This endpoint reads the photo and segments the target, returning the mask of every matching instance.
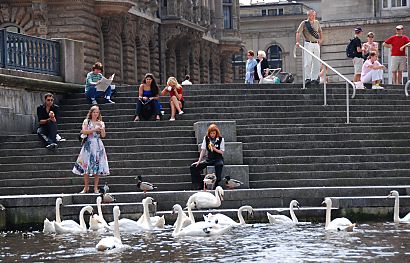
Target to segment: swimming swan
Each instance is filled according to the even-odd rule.
[[[291,219],[287,216],[283,215],[272,215],[268,212],[267,211],[267,216],[270,224],[293,224],[298,223],[298,220],[294,212],[294,207],[298,207],[299,209],[299,205],[298,201],[294,200],[292,200],[289,206]]]
[[[335,218],[335,219],[331,221],[331,212],[332,202],[330,198],[325,198],[325,199],[322,203],[322,204],[326,204],[326,217],[325,230],[334,231],[352,231],[355,226],[349,219],[343,217],[341,218]]]
[[[182,207],[178,204],[173,205],[173,213],[178,213],[177,221],[176,226],[172,234],[173,237],[188,236],[209,236],[220,235],[224,233],[229,230],[232,226],[221,226],[214,222],[204,222],[204,221],[193,223],[182,229],[182,216],[183,212]]]
[[[394,221],[394,223],[410,223],[410,211],[404,218],[400,219],[399,214],[399,193],[396,191],[394,190],[389,193],[388,197],[393,197],[395,198],[394,213],[393,217]]]
[[[93,208],[90,206],[86,206],[81,209],[81,210],[79,214],[79,218],[80,224],[75,223],[75,224],[70,223],[69,225],[65,224],[62,224],[64,221],[61,223],[55,222],[54,224],[56,232],[57,233],[84,233],[88,230],[85,223],[84,216],[85,211],[89,212],[90,214],[93,212]]]
[[[99,251],[102,251],[115,249],[119,249],[128,247],[127,245],[123,245],[121,240],[119,226],[119,221],[120,211],[119,206],[114,206],[113,211],[114,223],[113,228],[113,232],[114,236],[106,237],[102,238],[98,243],[95,248]]]
[[[183,228],[191,224],[191,223],[195,223],[195,220],[194,215],[193,215],[191,206],[189,206],[187,207],[188,211],[188,216],[183,212],[181,216],[182,216],[182,220],[181,218],[182,224],[182,228]],[[175,229],[177,221],[176,223],[176,220],[173,226]]]
[[[204,208],[216,208],[220,206],[221,205],[221,201],[223,201],[224,190],[219,186],[217,186],[215,190],[215,195],[214,195],[209,192],[198,192],[190,196],[187,203],[187,206],[191,206],[191,208],[201,209]]]
[[[102,197],[100,196],[98,196],[96,200],[98,214],[95,214],[90,217],[89,224],[90,225],[89,229],[95,231],[109,227],[103,216],[101,205],[102,201]]]
[[[149,204],[153,204],[154,200],[152,197],[147,197],[142,200],[143,208],[143,212],[142,216],[138,219],[137,223],[140,224],[143,229],[149,230],[155,227],[158,228],[164,228],[165,224],[165,220],[164,216],[156,216],[150,217],[149,210]]]
[[[215,222],[216,219],[218,223],[218,224],[223,226],[228,225],[234,226],[237,225],[242,225],[246,224],[246,223],[243,217],[242,212],[245,211],[249,212],[251,216],[253,213],[253,208],[250,206],[243,206],[238,209],[237,214],[239,221],[239,223],[234,221],[234,220],[227,216],[221,213],[204,215],[204,220],[208,222],[211,221]]]
[[[62,199],[61,198],[57,198],[55,204],[55,208],[56,220],[50,221],[46,218],[45,217],[43,229],[43,233],[55,233],[56,231],[55,232],[54,222],[58,221],[60,224],[61,222],[59,208],[59,207],[62,203]]]

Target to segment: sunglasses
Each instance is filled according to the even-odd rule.
[[[48,99],[45,101],[54,101],[54,99]]]
[[[368,36],[368,38],[374,38],[374,36]]]

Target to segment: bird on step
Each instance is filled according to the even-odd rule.
[[[106,181],[104,186],[100,188],[101,197],[102,199],[102,203],[112,203],[116,200],[115,199],[112,195],[108,193],[109,191],[109,187]]]
[[[226,188],[231,189],[233,189],[241,187],[244,183],[240,181],[235,179],[231,179],[230,176],[225,176],[225,184]]]
[[[212,173],[210,174],[205,175],[204,180],[203,178],[204,186],[204,190],[205,192],[207,188],[209,187],[207,186],[211,186],[212,187],[216,181],[217,178],[216,177],[215,173]]]
[[[143,177],[139,175],[134,179],[137,179],[137,187],[145,193],[148,191],[150,191],[157,188],[157,187],[152,184],[148,182],[143,182],[142,178]]]

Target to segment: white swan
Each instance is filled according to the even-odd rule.
[[[223,201],[224,190],[219,186],[217,186],[215,190],[215,195],[214,195],[209,192],[198,192],[190,196],[187,202],[187,206],[191,206],[191,208],[201,209],[204,208],[216,208],[220,206],[221,205],[221,201]]]
[[[228,231],[232,226],[221,226],[216,223],[212,222],[204,222],[204,221],[193,223],[182,229],[182,216],[183,212],[182,207],[178,204],[173,205],[173,213],[178,213],[177,221],[176,222],[176,226],[172,234],[173,237],[188,236],[207,236],[220,235]]]
[[[355,226],[349,219],[343,217],[341,218],[335,218],[335,219],[331,221],[331,211],[332,203],[331,199],[327,197],[322,203],[322,204],[326,204],[326,217],[325,230],[334,231],[352,231]]]
[[[295,214],[293,209],[294,207],[298,207],[299,209],[299,205],[298,201],[294,200],[292,200],[289,206],[291,219],[287,216],[283,215],[272,215],[268,212],[267,211],[267,216],[270,224],[293,224],[298,223],[298,220]]]
[[[187,206],[188,212],[188,216],[183,212],[181,216],[182,228],[183,228],[191,224],[191,223],[195,223],[195,219],[193,213],[192,214],[192,209],[190,205]],[[173,226],[175,228],[177,224],[177,222],[176,220]]]
[[[404,218],[400,219],[399,214],[399,193],[396,191],[394,190],[389,193],[388,197],[393,197],[395,198],[394,213],[393,217],[394,223],[410,223],[410,211]]]
[[[96,200],[98,214],[95,214],[90,217],[89,224],[89,229],[95,231],[102,229],[109,227],[103,216],[101,205],[102,201],[102,197],[100,196],[98,196]]]
[[[231,225],[233,226],[238,225],[242,225],[246,224],[246,223],[243,217],[242,212],[245,211],[249,212],[252,216],[253,212],[253,208],[250,206],[243,206],[238,209],[237,214],[239,221],[239,223],[234,221],[234,220],[227,216],[221,213],[204,215],[204,220],[208,222],[210,221],[213,222],[217,221],[219,225]]]
[[[97,251],[102,251],[114,249],[119,249],[129,247],[127,246],[122,244],[121,237],[120,238],[119,222],[120,210],[118,206],[114,206],[113,211],[114,223],[113,228],[113,232],[114,236],[106,237],[100,240],[96,246]]]
[[[152,197],[147,197],[142,200],[143,208],[143,212],[142,216],[138,219],[137,223],[140,224],[143,229],[149,230],[153,228],[154,227],[160,228],[164,228],[165,224],[165,220],[164,216],[156,216],[150,217],[149,210],[149,204],[153,204],[154,200]]]
[[[57,219],[61,224],[61,222],[59,208],[60,204],[62,204],[62,200],[61,198],[57,198],[55,204],[55,208],[56,220],[50,221],[47,219],[49,218],[45,218],[43,226],[43,233],[55,233],[54,221],[55,223]]]
[[[80,224],[74,223],[76,224],[74,224],[70,222],[70,224],[62,224],[64,221],[61,223],[55,222],[54,224],[56,232],[57,233],[83,233],[87,231],[87,228],[85,223],[84,216],[85,211],[89,212],[90,214],[93,212],[93,208],[90,206],[86,206],[81,209],[81,210],[79,214],[79,218]],[[66,220],[69,221],[71,220]]]

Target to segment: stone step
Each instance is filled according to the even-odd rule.
[[[151,139],[145,138],[132,138],[116,139],[112,139],[107,135],[108,138],[103,139],[104,145],[109,146],[119,146],[136,145],[134,144],[143,145],[160,145],[169,143],[171,141],[176,144],[195,144],[195,137],[177,137],[155,138]],[[13,149],[40,148],[45,146],[39,141],[15,142],[8,142],[10,141],[5,142],[1,145],[0,149]],[[79,150],[81,147],[79,140],[68,140],[66,141],[58,143],[60,148],[69,147],[73,147],[78,146]]]
[[[308,171],[327,171],[350,170],[373,170],[380,169],[378,170],[395,169],[410,169],[410,163],[405,161],[389,162],[363,162],[341,163],[315,163],[305,164],[301,163],[297,164],[285,164],[263,165],[256,165],[248,164],[245,158],[244,163],[249,165],[250,174],[254,173],[269,172],[288,172],[295,171],[293,172]]]
[[[254,157],[264,157],[268,156],[272,157],[309,156],[317,156],[340,155],[354,155],[354,156],[370,154],[410,154],[410,147],[365,147],[355,148],[320,148],[298,149],[271,149],[249,150],[243,151],[243,158]]]
[[[316,156],[311,155],[307,156],[295,156],[273,157],[244,157],[244,164],[253,165],[278,165],[278,166],[290,164],[314,164],[325,163],[329,164],[333,163],[337,163],[341,164],[346,163],[360,163],[393,162],[403,162],[410,159],[410,154],[374,154],[372,155],[338,155]]]
[[[174,159],[170,158],[166,159],[153,159],[133,160],[109,161],[109,168],[122,168],[137,169],[140,167],[169,167],[173,166],[178,167],[188,167],[194,161],[192,158],[186,159],[175,159],[175,156],[173,156]],[[76,156],[72,156],[72,161],[61,162],[47,163],[25,163],[24,166],[20,164],[15,163],[11,164],[2,164],[2,171],[7,172],[22,171],[45,170],[50,169],[67,170],[72,168],[76,159]]]
[[[189,174],[189,166],[180,166],[178,167],[174,166],[164,167],[139,167],[138,169],[118,168],[110,168],[110,174],[107,178],[111,176],[134,176],[140,175],[144,176],[162,175],[185,174]],[[69,169],[61,169],[57,170],[52,167],[48,169],[43,170],[39,169],[25,171],[23,170],[18,170],[10,172],[6,171],[0,171],[0,178],[5,179],[10,179],[49,178],[64,178],[73,176],[72,169],[74,162],[73,162]]]
[[[410,169],[399,169],[391,168],[393,169],[365,170],[351,170],[329,171],[301,171],[279,172],[261,172],[259,173],[253,172],[249,175],[250,181],[255,182],[261,180],[261,181],[272,180],[284,180],[313,179],[327,179],[336,178],[334,179],[344,178],[346,179],[351,178],[355,179],[362,178],[370,178],[385,177],[383,178],[405,177],[409,175]]]
[[[175,144],[153,145],[146,145],[131,144],[124,146],[115,146],[105,145],[106,152],[110,154],[121,153],[133,153],[137,152],[141,153],[162,152],[173,152],[177,149],[182,149],[189,152],[197,151],[198,147],[194,144]],[[33,156],[41,156],[68,155],[73,155],[77,156],[79,153],[81,148],[77,140],[77,144],[73,147],[61,146],[57,149],[55,151],[51,151],[43,147],[39,148],[30,148],[24,149],[23,153],[21,149],[0,147],[3,150],[0,150],[0,158],[6,157]]]
[[[370,178],[341,178],[319,179],[303,179],[281,180],[266,180],[250,181],[250,188],[276,187],[281,187],[285,188],[294,187],[325,187],[348,186],[378,186],[401,185],[405,185],[410,183],[410,177],[395,177],[391,178],[379,177],[374,177]]]
[[[348,149],[353,147],[409,147],[410,143],[408,139],[388,140],[381,140],[355,140],[333,141],[305,141],[301,143],[297,141],[281,142],[257,142],[243,143],[243,150],[246,151],[253,150],[276,149],[304,149],[327,148],[344,148]]]
[[[166,159],[172,156],[178,156],[178,158],[186,159],[190,159],[194,160],[198,158],[198,151],[179,151],[157,152],[146,152],[131,151],[127,152],[117,153],[109,152],[109,161],[135,160],[154,159]],[[75,161],[79,152],[78,148],[73,154],[66,155],[62,154],[58,154],[52,155],[49,153],[52,151],[48,151],[48,155],[36,156],[23,155],[19,156],[14,156],[0,157],[0,164],[7,164],[17,162],[21,165],[28,163],[58,163],[66,161],[71,160]]]

